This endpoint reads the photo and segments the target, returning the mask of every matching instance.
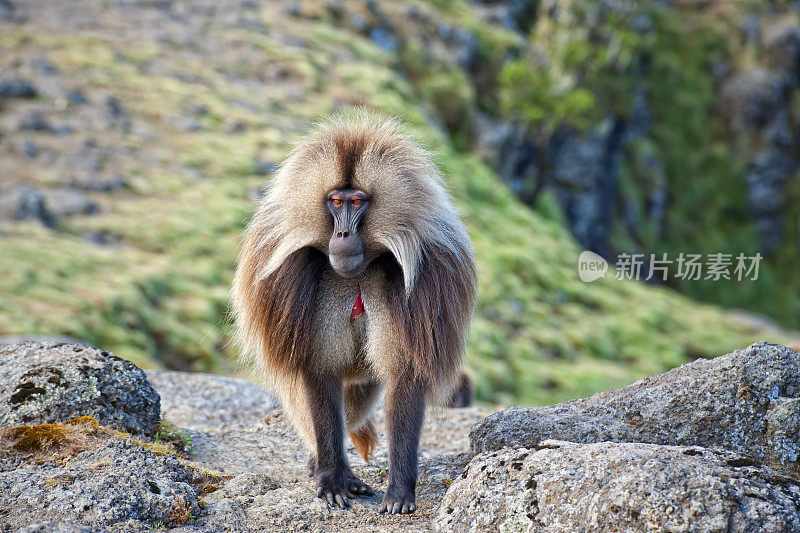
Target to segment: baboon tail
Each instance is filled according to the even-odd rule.
[[[376,430],[372,420],[368,420],[357,430],[349,433],[355,448],[368,464],[369,462],[373,451],[377,443],[378,439]]]

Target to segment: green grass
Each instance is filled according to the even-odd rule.
[[[263,17],[266,22],[302,36],[308,47],[289,50],[270,36],[239,30],[219,30],[219,37],[255,47],[264,61],[292,68],[292,86],[278,84],[270,91],[255,91],[226,79],[216,67],[146,42],[135,57],[111,37],[72,33],[45,35],[28,26],[7,29],[0,42],[9,52],[41,53],[60,65],[62,74],[88,86],[101,87],[118,97],[136,117],[146,119],[154,134],[151,141],[125,136],[119,141],[140,147],[143,157],[128,166],[132,189],[104,200],[105,211],[96,216],[65,220],[57,233],[29,223],[0,227],[0,334],[67,334],[105,348],[142,366],[231,373],[233,369],[227,295],[242,230],[255,207],[249,196],[265,179],[255,175],[255,157],[278,161],[311,122],[341,105],[361,104],[384,113],[403,116],[413,133],[436,152],[450,188],[470,230],[479,264],[480,301],[468,347],[468,363],[475,377],[478,399],[487,404],[543,404],[586,395],[667,369],[701,355],[717,355],[762,339],[785,341],[793,337],[771,329],[752,327],[716,307],[699,304],[668,290],[608,278],[586,285],[577,278],[578,248],[555,216],[544,216],[522,205],[475,154],[458,150],[459,142],[432,124],[430,102],[418,97],[426,86],[437,99],[453,80],[432,80],[426,70],[419,85],[396,75],[399,58],[378,50],[368,41],[324,22]],[[185,102],[206,106],[202,132],[177,131],[167,118]],[[192,83],[162,74],[147,74],[136,65],[159,53],[175,71],[192,72],[205,83]],[[120,240],[118,246],[98,247],[79,237],[88,231],[102,231]],[[238,134],[226,133],[231,120],[242,120],[250,128]],[[260,65],[239,64],[241,76],[258,76]],[[198,179],[188,168],[201,172],[205,179]],[[441,17],[466,17],[463,11]]]
[[[654,0],[642,0],[606,10],[601,3],[586,1],[568,2],[554,17],[542,11],[522,57],[506,64],[499,76],[501,106],[507,117],[524,121],[538,136],[543,150],[553,130],[597,131],[603,119],[629,119],[633,109],[633,94],[645,93],[652,124],[647,132],[624,148],[621,158],[617,196],[634,217],[635,234],[618,218],[611,233],[611,249],[678,256],[681,252],[708,254],[719,252],[752,256],[760,248],[755,219],[750,212],[746,195],[745,175],[748,166],[766,142],[753,127],[746,134],[730,130],[725,121],[733,114],[720,99],[723,78],[715,79],[711,65],[725,65],[732,76],[755,67],[769,68],[769,55],[741,37],[740,28],[753,13],[766,10],[765,3],[751,0],[713,4],[695,3],[673,6]],[[758,281],[747,284],[732,281],[669,281],[677,290],[699,300],[761,313],[788,327],[796,327],[800,305],[800,254],[798,250],[800,201],[796,184],[784,190],[785,210],[782,247],[763,260]],[[663,190],[669,202],[664,220],[652,221],[645,211],[653,190]],[[771,22],[758,21],[764,27],[784,17],[797,23],[800,19],[786,7],[775,3]],[[789,128],[798,129],[800,92],[793,90],[794,111],[789,111]],[[644,24],[649,30],[637,32],[635,27]],[[654,168],[653,159],[663,167]]]

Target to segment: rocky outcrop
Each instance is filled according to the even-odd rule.
[[[34,187],[26,185],[15,187],[0,187],[0,219],[6,219],[18,221],[36,221],[47,227],[52,228],[56,226],[56,219],[46,204],[44,196]]]
[[[37,221],[46,227],[55,228],[59,219],[65,217],[94,214],[99,211],[99,205],[80,191],[72,188],[52,188],[41,189],[26,185],[12,185],[8,186],[0,186],[0,219],[5,219],[19,221]]]
[[[762,342],[732,353],[709,360],[701,359],[664,373],[646,378],[622,389],[602,392],[591,397],[546,407],[505,409],[482,420],[471,430],[471,446],[474,453],[500,449],[507,446],[531,447],[548,438],[583,443],[611,441],[725,448],[749,457],[791,475],[797,475],[800,456],[800,353],[786,347]]]
[[[480,421],[471,431],[471,448],[477,455],[450,487],[432,524],[436,531],[528,531],[532,532],[609,531],[794,531],[800,529],[800,353],[786,347],[762,342],[712,360],[702,359],[620,389],[548,407],[503,410]]]
[[[709,87],[709,102],[690,109],[702,114],[708,131],[684,130],[664,116],[684,113],[657,93],[659,72],[652,66],[669,62],[673,47],[662,49],[652,43],[666,37],[663,17],[705,17],[704,6],[681,13],[671,7],[660,13],[649,4],[578,0],[566,1],[541,1],[531,9],[526,2],[493,2],[475,9],[487,22],[504,25],[530,41],[520,53],[529,57],[527,69],[558,77],[558,103],[573,84],[589,91],[594,103],[603,102],[589,123],[575,128],[577,120],[555,118],[557,105],[547,105],[548,89],[533,82],[509,104],[512,110],[500,111],[491,116],[477,114],[474,121],[475,147],[526,204],[535,205],[542,191],[549,191],[558,203],[564,220],[581,247],[598,253],[611,260],[619,252],[655,251],[678,244],[683,248],[703,247],[704,238],[676,240],[680,231],[666,223],[668,214],[672,220],[689,215],[702,192],[693,189],[686,167],[670,162],[670,136],[709,135],[721,157],[738,165],[705,179],[720,181],[737,176],[729,198],[714,197],[723,205],[722,218],[739,207],[740,197],[745,197],[751,224],[758,237],[749,246],[767,256],[778,251],[795,232],[785,229],[797,226],[794,220],[786,222],[786,215],[798,216],[789,199],[796,186],[800,165],[797,117],[793,110],[800,92],[800,19],[792,9],[742,13],[739,30],[733,25],[720,39],[731,39],[731,55],[717,58],[698,44],[692,54],[708,54],[702,87]],[[615,42],[624,30],[633,44],[607,70],[592,58],[606,57],[608,42]],[[556,124],[540,124],[525,120],[525,95],[533,106]],[[685,157],[709,160],[702,168],[712,165],[709,145],[687,146]],[[575,61],[565,49],[585,52],[585,60]],[[699,84],[690,90],[699,103],[705,98]],[[631,86],[633,94],[614,94],[617,86]],[[526,13],[524,26],[514,21],[517,13]],[[714,132],[714,123],[725,124],[728,131]],[[517,61],[520,54],[509,54],[505,61]],[[683,68],[673,76],[693,76]],[[630,97],[630,104],[618,105]]]
[[[0,97],[7,98],[35,98],[38,93],[36,88],[30,81],[14,77],[9,77],[7,78],[0,79]]]
[[[757,466],[750,460],[731,453],[700,448],[624,443],[579,444],[559,441],[543,441],[536,448],[506,449],[477,456],[450,487],[433,522],[434,530],[467,532],[490,531],[563,532],[588,531],[664,531],[679,532],[702,531],[800,531],[800,483],[778,475],[768,468]]]
[[[748,203],[757,224],[762,251],[768,254],[776,250],[781,243],[783,234],[784,188],[792,178],[800,165],[793,152],[800,141],[794,133],[790,109],[794,91],[798,88],[798,79],[794,70],[783,64],[783,56],[793,56],[792,30],[800,34],[800,28],[783,28],[788,39],[782,39],[778,33],[770,39],[770,53],[778,58],[771,61],[778,68],[771,70],[760,67],[754,67],[728,77],[721,85],[720,94],[721,107],[724,111],[724,116],[733,132],[740,137],[758,140],[752,144],[758,148],[751,153],[746,175],[746,187]]]
[[[17,527],[47,520],[69,520],[98,527],[127,526],[128,531],[150,526],[180,525],[201,512],[198,501],[203,492],[196,487],[202,485],[203,477],[199,470],[174,457],[157,455],[131,440],[110,440],[106,447],[82,453],[62,465],[56,462],[39,465],[27,463],[17,465],[13,470],[7,470],[8,462],[0,475],[0,509],[9,510],[7,524]],[[43,531],[59,530],[47,528]]]
[[[208,532],[327,530],[346,531],[664,531],[792,531],[800,529],[800,484],[797,466],[800,354],[782,346],[761,343],[711,361],[701,360],[621,389],[547,408],[505,410],[490,416],[478,409],[448,409],[429,413],[422,438],[416,514],[400,518],[377,514],[387,476],[388,459],[382,416],[378,414],[380,442],[373,461],[367,465],[349,443],[347,451],[354,473],[377,490],[374,496],[353,499],[349,510],[332,509],[314,495],[312,482],[306,475],[306,450],[271,397],[257,384],[222,376],[162,371],[141,372],[131,365],[93,374],[96,390],[118,390],[108,398],[122,398],[123,391],[114,384],[127,379],[129,399],[105,404],[110,421],[121,417],[150,379],[162,395],[165,418],[154,442],[109,430],[86,416],[58,425],[7,427],[0,430],[0,524],[10,530],[73,533],[77,532],[166,530]],[[68,368],[106,366],[120,361],[96,349],[74,344],[29,342],[0,349],[0,376],[6,384],[23,364],[35,388],[47,388],[38,377],[55,375],[48,365],[61,363],[62,380],[76,383],[76,392],[94,400],[68,413],[85,416],[99,401]],[[67,415],[46,408],[38,421],[52,423]],[[43,398],[63,397],[72,406],[71,397],[35,392]],[[184,444],[177,450],[163,442],[176,439]],[[471,425],[473,454],[466,453]]]
[[[160,397],[146,379],[144,372],[131,363],[105,351],[79,344],[26,342],[0,347],[0,426],[41,424],[59,422],[80,416],[91,416],[99,420],[101,424],[136,435],[154,435],[160,415]]]

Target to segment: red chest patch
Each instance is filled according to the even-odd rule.
[[[359,286],[359,291],[356,299],[352,307],[350,317],[355,318],[360,317],[364,312],[364,307],[362,299],[360,287]]]

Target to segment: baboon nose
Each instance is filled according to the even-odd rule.
[[[342,255],[351,256],[363,254],[364,249],[362,241],[357,232],[353,232],[348,229],[337,228],[330,238],[329,245],[329,254],[334,255]]]

